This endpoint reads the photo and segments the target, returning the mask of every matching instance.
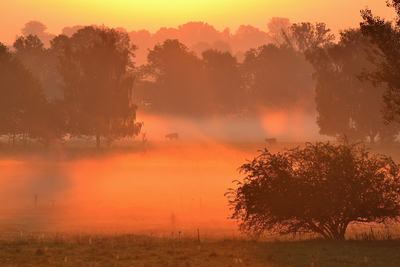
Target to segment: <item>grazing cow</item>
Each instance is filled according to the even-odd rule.
[[[265,141],[270,145],[276,145],[277,143],[277,139],[275,138],[266,138]]]
[[[176,140],[180,139],[178,133],[171,133],[166,135],[165,134],[165,138],[169,138],[171,140],[175,139]]]

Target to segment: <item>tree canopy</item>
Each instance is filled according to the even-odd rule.
[[[23,28],[21,30],[22,35],[25,37],[30,36],[28,35],[36,36],[43,42],[45,47],[48,47],[49,45],[50,40],[54,38],[55,36],[56,35],[52,34],[46,32],[47,28],[47,26],[42,23],[38,21],[29,21],[29,22],[25,24]]]
[[[372,11],[367,8],[361,12],[364,21],[360,23],[362,33],[370,45],[368,51],[369,55],[369,59],[375,66],[375,70],[366,70],[364,74],[363,78],[372,82],[375,86],[379,85],[383,85],[387,87],[383,95],[384,103],[383,113],[386,123],[395,122],[400,122],[400,64],[399,60],[400,56],[400,1],[397,0],[387,1],[388,6],[395,8],[396,16],[392,22],[373,15]]]
[[[284,44],[294,49],[303,53],[309,49],[313,47],[320,47],[332,43],[336,37],[330,33],[330,29],[326,28],[326,23],[317,23],[314,25],[309,22],[303,22],[301,23],[294,23],[286,30],[282,30],[282,36],[285,41]]]
[[[24,146],[26,145],[27,135],[40,135],[43,117],[47,102],[39,79],[26,67],[0,42],[0,130],[0,134],[6,134],[12,136],[14,141],[15,135],[23,135]]]
[[[81,136],[95,136],[99,148],[101,136],[111,141],[117,138],[138,135],[142,124],[136,122],[136,112],[137,106],[132,103],[131,97],[134,78],[132,73],[133,65],[131,61],[135,47],[130,42],[129,36],[125,33],[107,28],[101,29],[90,27],[82,28],[70,38],[66,37],[55,39],[53,46],[62,48],[62,53],[60,57],[60,65],[58,70],[63,79],[62,89],[68,112],[68,126],[72,135]]]
[[[233,211],[231,218],[240,221],[239,228],[243,233],[258,235],[265,233],[278,233],[282,235],[308,233],[318,234],[328,239],[344,239],[347,227],[354,222],[369,222],[384,223],[390,220],[397,220],[400,213],[400,167],[389,157],[382,155],[370,155],[368,149],[356,143],[350,143],[345,139],[338,145],[328,142],[307,143],[305,148],[286,149],[273,155],[266,149],[257,157],[240,167],[239,171],[247,176],[241,181],[235,181],[238,187],[227,191],[229,203]]]
[[[393,141],[399,132],[399,127],[396,125],[387,126],[383,122],[381,111],[383,88],[381,87],[376,89],[369,83],[362,83],[357,77],[365,70],[371,70],[375,67],[367,60],[366,47],[360,29],[349,29],[341,31],[339,43],[330,45],[326,47],[317,47],[307,50],[306,57],[312,64],[315,71],[313,75],[317,82],[315,92],[315,99],[318,113],[317,122],[320,129],[318,133],[330,136],[338,137],[344,134],[354,140],[363,140],[368,137],[373,145],[376,139],[382,141]]]
[[[40,79],[45,94],[48,99],[58,98],[62,98],[62,93],[58,85],[61,78],[56,69],[58,62],[57,54],[55,49],[46,49],[44,45],[37,35],[28,35],[17,38],[13,45],[16,57],[21,60],[23,64],[31,70],[36,77]]]
[[[311,64],[306,61],[302,53],[294,50],[291,46],[277,46],[272,44],[268,44],[255,49],[250,49],[245,55],[245,60],[242,67],[244,80],[246,87],[246,92],[248,93],[252,107],[257,107],[261,105],[273,109],[289,109],[295,107],[303,106],[314,110],[313,99],[313,81],[311,76],[312,70]]]
[[[241,77],[240,67],[235,57],[228,51],[224,52],[214,49],[210,49],[202,52],[203,63],[205,72],[206,86],[210,92],[209,109],[214,114],[232,114],[241,112],[247,105],[247,96],[243,88],[243,80]]]
[[[198,116],[206,113],[207,109],[206,102],[210,98],[205,87],[205,83],[203,67],[201,61],[194,52],[190,52],[187,47],[176,39],[168,39],[162,44],[157,44],[152,51],[150,49],[147,57],[148,64],[141,67],[141,73],[142,81],[141,92],[139,92],[145,101],[151,103],[153,111],[184,116]]]

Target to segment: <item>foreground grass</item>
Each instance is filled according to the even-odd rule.
[[[336,242],[321,240],[260,242],[244,240],[210,240],[199,243],[197,239],[189,238],[164,238],[126,234],[113,236],[101,235],[64,235],[58,234],[9,238],[1,238],[0,243],[0,266],[143,266],[233,266],[259,266],[282,267],[291,266],[295,267],[310,266],[400,266],[400,241],[389,240],[383,241],[348,241]]]
[[[67,237],[57,234],[47,238],[42,236],[38,238],[29,237],[5,240],[0,240],[0,266],[144,266],[232,266],[239,264],[246,266],[265,266],[253,252],[255,247],[253,243],[246,241],[225,241],[199,242],[195,239],[179,238],[162,238],[147,236],[128,235],[110,236],[85,236],[79,235],[72,237]]]
[[[265,242],[259,244],[255,250],[258,254],[262,262],[273,264],[268,266],[291,266],[295,267],[318,266],[361,266],[365,267],[370,266],[374,266],[391,267],[400,266],[400,241],[391,240],[371,241],[357,241],[353,240],[343,241],[310,240],[308,241]]]

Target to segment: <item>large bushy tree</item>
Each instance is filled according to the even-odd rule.
[[[45,94],[48,99],[62,98],[62,93],[58,85],[61,79],[61,78],[56,69],[58,63],[57,52],[53,49],[46,49],[37,35],[28,35],[17,38],[13,45],[16,57],[21,60],[23,64],[31,70],[36,77],[40,79]]]
[[[372,11],[367,8],[361,12],[364,21],[360,23],[362,32],[370,46],[368,50],[369,54],[369,59],[375,66],[375,70],[366,70],[364,74],[363,78],[370,81],[375,85],[383,85],[387,88],[384,93],[384,103],[383,114],[384,118],[387,123],[394,122],[400,123],[400,0],[387,1],[387,6],[395,8],[396,16],[392,21],[388,21],[382,18],[373,15]]]
[[[375,89],[370,83],[362,83],[358,78],[363,70],[372,70],[373,66],[367,59],[366,49],[360,29],[349,29],[341,32],[339,43],[325,47],[317,47],[307,50],[306,57],[312,64],[315,70],[313,75],[317,82],[315,92],[315,98],[318,113],[317,122],[320,134],[336,137],[346,134],[349,138],[353,139],[364,140],[367,136],[373,145],[377,139],[383,142],[393,141],[399,131],[398,125],[394,125],[388,126],[384,124],[381,112],[383,87]]]
[[[284,44],[294,49],[303,53],[309,49],[315,47],[319,47],[324,46],[333,42],[335,38],[334,34],[330,34],[330,29],[326,28],[325,23],[317,23],[314,25],[309,22],[303,22],[301,23],[294,23],[287,29],[282,30],[281,34],[284,40]]]
[[[245,85],[252,107],[264,106],[270,108],[283,109],[287,110],[292,108],[301,106],[314,110],[313,99],[313,95],[314,83],[311,76],[312,71],[312,67],[310,63],[306,61],[302,53],[289,46],[284,45],[279,47],[272,44],[268,44],[255,49],[251,49],[246,53],[242,68]]]
[[[240,113],[244,110],[247,104],[247,96],[244,90],[243,81],[241,74],[239,65],[236,58],[228,51],[222,52],[215,49],[210,49],[202,52],[203,63],[205,72],[206,86],[210,93],[210,99],[208,103],[210,109],[213,113],[225,115]]]
[[[56,36],[54,34],[46,33],[47,27],[47,26],[42,23],[38,21],[29,21],[29,22],[25,24],[23,28],[21,30],[22,36],[26,37],[30,35],[35,36],[36,36],[43,42],[45,47],[49,47],[50,41],[52,39]]]
[[[240,230],[245,233],[259,235],[265,233],[278,233],[282,235],[308,233],[318,234],[327,239],[344,239],[347,227],[354,222],[368,222],[383,223],[389,220],[397,220],[400,213],[400,167],[389,157],[378,155],[370,156],[368,149],[355,143],[349,143],[345,140],[340,144],[334,144],[329,142],[307,143],[305,148],[286,149],[276,154],[271,153],[265,149],[259,156],[240,167],[239,171],[247,176],[241,181],[236,181],[238,187],[227,192],[233,213],[231,218],[239,221]]]
[[[149,63],[141,68],[141,80],[139,93],[143,101],[149,103],[152,111],[183,116],[197,116],[206,114],[208,110],[207,102],[210,98],[206,87],[203,66],[201,61],[194,52],[190,52],[187,47],[176,39],[167,39],[164,43],[155,45],[153,49],[148,51],[147,62]]]
[[[132,72],[133,66],[131,59],[134,54],[135,46],[131,44],[128,34],[107,28],[102,29],[91,27],[86,27],[79,30],[70,38],[64,36],[55,39],[52,43],[54,49],[62,51],[58,70],[63,80],[62,88],[68,114],[68,127],[72,135],[79,136],[95,136],[97,145],[99,147],[101,138],[105,138],[109,141],[119,138],[137,135],[142,125],[136,122],[136,112],[137,106],[131,101],[132,90],[134,79]]]
[[[10,52],[6,46],[0,43],[0,134],[12,136],[13,144],[16,136],[21,136],[25,147],[28,136],[39,136],[41,130],[42,122],[47,113],[42,111],[46,108],[48,103],[44,95],[40,80]]]

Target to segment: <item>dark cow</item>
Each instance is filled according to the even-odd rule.
[[[171,140],[175,139],[176,140],[180,139],[178,133],[171,133],[166,135],[165,134],[165,138],[169,138]]]
[[[266,138],[265,141],[270,145],[276,145],[277,143],[277,139],[275,138]]]

